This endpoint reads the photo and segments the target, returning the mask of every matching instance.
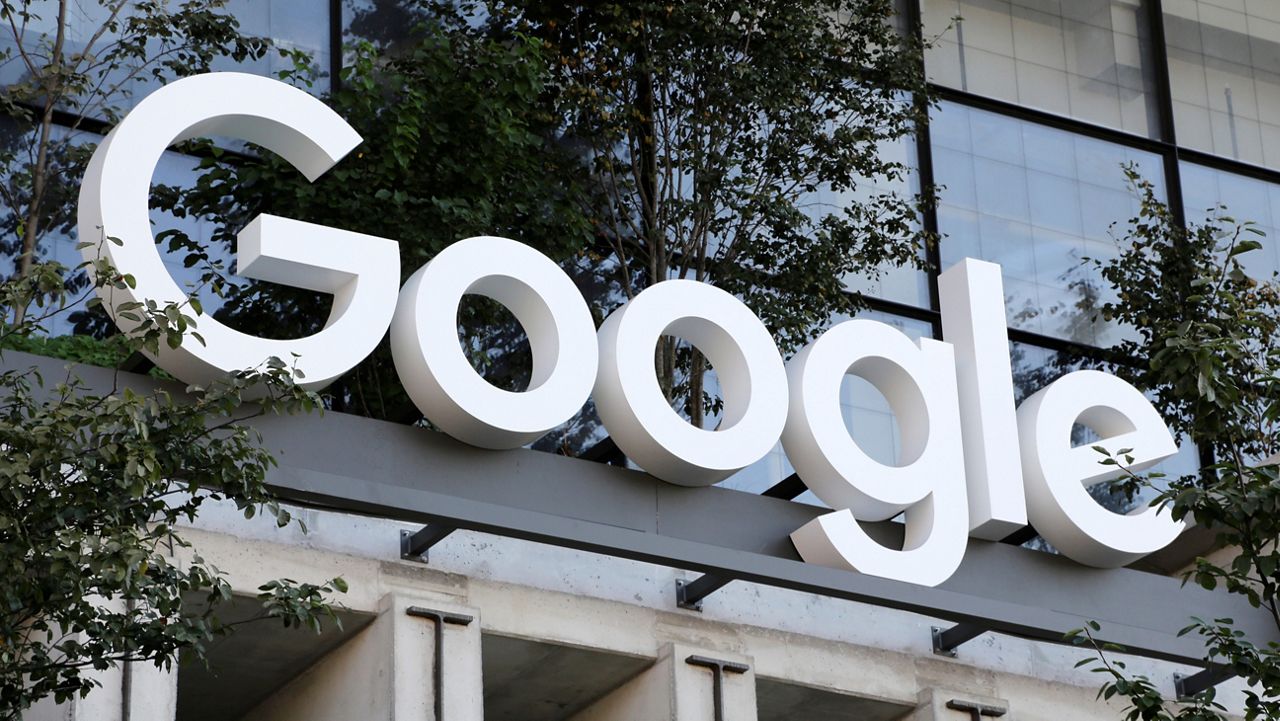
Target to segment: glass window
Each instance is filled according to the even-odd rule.
[[[1084,368],[1091,368],[1100,365],[1078,355],[1015,342],[1010,344],[1011,360],[1014,382],[1015,402],[1019,404],[1028,397],[1067,373]],[[1148,469],[1144,473],[1164,473],[1166,479],[1155,479],[1155,485],[1160,488],[1167,487],[1167,480],[1196,473],[1200,467],[1199,451],[1194,443],[1183,440],[1179,445],[1175,455]],[[1144,488],[1131,500],[1109,483],[1101,483],[1090,487],[1090,494],[1103,506],[1118,513],[1129,513],[1145,507],[1156,494],[1154,488]],[[1089,428],[1077,424],[1073,429],[1071,442],[1075,447],[1095,443],[1099,437]],[[1029,546],[1043,550],[1048,547],[1041,539],[1035,539]]]
[[[208,220],[178,216],[152,208],[151,215],[154,235],[169,230],[180,230],[208,250],[211,260],[223,263],[222,273],[230,282],[247,283],[247,279],[234,275],[233,259],[227,247],[210,243],[213,226]],[[36,261],[56,261],[73,270],[82,262],[82,252],[76,247],[79,241],[74,222],[74,204],[58,212],[52,220],[55,224],[42,234],[37,246]],[[208,290],[199,287],[203,268],[199,265],[187,267],[185,250],[170,251],[167,243],[161,243],[159,247],[165,267],[180,287],[187,291],[196,291],[205,313],[213,313],[222,306],[223,300]],[[85,303],[93,294],[86,276],[76,273],[72,285],[75,291],[68,298],[77,300],[66,311],[57,314],[42,324],[47,335],[54,336],[103,330],[83,325],[81,314]],[[198,176],[197,170],[198,160],[180,153],[169,151],[162,155],[153,178],[153,184],[182,188],[190,188]],[[9,274],[15,270],[20,248],[4,247],[0,258]],[[97,143],[102,137],[88,133],[79,133],[67,140],[72,144]],[[0,227],[13,228],[18,220],[9,209],[0,214]]]
[[[1083,136],[945,102],[931,119],[935,181],[941,188],[938,215],[943,269],[968,256],[1001,263],[1010,327],[1104,348],[1122,339],[1121,329],[1102,320],[1096,310],[1111,296],[1111,290],[1086,261],[1115,257],[1124,227],[1112,228],[1136,216],[1140,204],[1122,172],[1124,164],[1132,164],[1163,193],[1160,157]]]
[[[925,36],[938,39],[925,58],[930,79],[939,84],[1149,136],[1159,133],[1157,98],[1148,50],[1147,10],[1139,0],[922,0]]]
[[[1202,222],[1211,218],[1227,216],[1241,222],[1254,222],[1257,229],[1265,233],[1264,237],[1250,235],[1248,239],[1261,241],[1263,248],[1238,256],[1247,273],[1258,279],[1268,279],[1280,270],[1280,242],[1276,239],[1280,229],[1280,186],[1251,178],[1183,162],[1181,170],[1185,209],[1189,222]]]
[[[392,0],[342,0],[342,14],[343,42],[347,44],[357,41],[369,41],[394,53],[407,41],[412,40],[414,27],[432,18],[430,8]]]
[[[236,64],[227,58],[214,64],[218,70],[236,70],[275,78],[279,72],[293,69],[293,60],[281,57],[281,51],[302,51],[311,58],[311,65],[316,77],[310,91],[319,94],[328,91],[331,53],[330,42],[330,13],[328,0],[230,0],[226,6],[226,11],[238,18],[242,35],[267,38],[272,42],[272,49],[261,59]]]
[[[1272,0],[1163,0],[1164,20],[1168,47],[1170,81],[1177,138],[1181,145],[1257,164],[1280,167],[1280,4]]]
[[[235,70],[273,77],[279,72],[293,67],[292,61],[280,57],[280,50],[303,50],[310,56],[318,76],[312,91],[318,93],[327,90],[329,66],[329,10],[327,0],[230,0],[220,12],[238,19],[240,32],[243,36],[268,38],[274,45],[262,59],[237,63],[229,58],[216,59],[212,64],[213,70]],[[6,24],[0,28],[0,84],[6,85],[23,81],[30,75],[22,55],[24,51],[34,65],[45,66],[51,62],[51,39],[57,31],[58,3],[48,0],[36,0],[28,5],[31,15],[27,22],[15,17],[16,32]],[[110,33],[98,34],[111,16],[110,4],[92,0],[71,0],[67,14],[65,56],[88,51],[100,57],[118,43],[118,37]],[[151,73],[158,67],[153,62],[149,65],[129,63],[111,72],[100,87],[106,89],[119,82],[120,92],[104,90],[111,106],[127,109],[162,85]],[[94,99],[91,106],[83,109],[87,116],[100,119],[106,116],[100,99]],[[154,57],[159,51],[159,40],[150,40]],[[131,12],[132,2],[125,12]]]
[[[871,383],[857,376],[847,375],[842,385],[840,401],[846,426],[858,445],[873,459],[886,464],[894,464],[900,453],[900,437],[896,419],[885,398]],[[762,492],[793,473],[794,469],[779,444],[761,460],[722,482],[720,486],[756,493]],[[929,323],[868,310],[857,317],[883,322],[895,327],[914,340],[932,336],[932,327]],[[795,500],[816,505],[825,505],[809,490]]]
[[[900,164],[910,170],[908,176],[896,181],[880,178],[860,178],[854,190],[837,193],[828,188],[816,190],[801,201],[801,205],[815,218],[838,213],[853,202],[868,202],[878,195],[890,194],[900,198],[909,198],[918,195],[920,188],[917,166],[916,144],[913,138],[907,137],[897,141],[880,144],[879,154],[883,160]],[[929,279],[925,271],[910,265],[898,266],[886,264],[878,268],[879,277],[850,275],[844,279],[847,289],[869,296],[924,308],[930,307]]]

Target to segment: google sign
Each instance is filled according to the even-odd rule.
[[[1093,448],[1072,446],[1073,425],[1090,427],[1112,453],[1128,448],[1138,471],[1173,455],[1177,448],[1162,418],[1139,391],[1119,378],[1093,370],[1068,373],[1015,407],[1000,267],[968,258],[940,275],[944,341],[911,339],[884,323],[856,319],[836,324],[785,363],[764,325],[739,299],[712,286],[680,279],[655,284],[612,313],[598,330],[578,289],[555,263],[527,245],[499,237],[474,237],[450,245],[401,287],[397,241],[263,214],[240,232],[237,271],[244,276],[332,294],[335,300],[326,327],[314,335],[289,341],[248,336],[206,316],[199,321],[204,342],[161,348],[155,363],[184,382],[202,384],[270,357],[297,358],[308,388],[322,388],[358,364],[390,330],[394,362],[411,399],[434,425],[467,444],[500,450],[525,445],[572,417],[591,395],[611,437],[634,463],[665,482],[691,486],[712,485],[765,456],[779,441],[805,484],[834,510],[793,531],[791,538],[804,561],[924,585],[939,585],[959,568],[969,536],[996,540],[1030,523],[1050,542],[1078,562],[1101,567],[1121,566],[1168,545],[1184,528],[1160,508],[1122,515],[1099,506],[1086,489],[1116,473]],[[169,144],[212,134],[247,140],[279,154],[314,181],[362,141],[355,131],[318,99],[275,80],[238,73],[214,73],[178,80],[142,100],[96,150],[80,191],[80,237],[114,237],[102,250],[119,271],[135,276],[136,288],[101,290],[105,305],[123,331],[138,325],[116,311],[129,302],[182,303],[187,296],[168,273],[154,242],[148,209],[152,173]],[[457,311],[466,293],[491,297],[514,313],[529,337],[534,365],[528,391],[498,390],[477,374],[457,341]],[[662,335],[681,336],[704,352],[716,370],[724,396],[723,421],[715,431],[693,427],[675,413],[661,392],[652,357]],[[890,467],[872,459],[849,437],[839,405],[839,384],[849,372],[872,382],[888,400],[902,428],[902,463]],[[906,513],[903,547],[883,547],[858,522],[885,520]]]

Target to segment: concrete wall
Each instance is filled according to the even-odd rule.
[[[733,583],[707,599],[702,613],[676,608],[673,583],[688,572],[481,534],[458,531],[432,549],[430,565],[399,560],[399,523],[308,510],[300,511],[312,532],[306,535],[215,508],[185,533],[206,560],[227,572],[235,589],[250,592],[272,577],[319,580],[342,575],[352,590],[337,600],[353,610],[379,614],[371,625],[283,687],[245,717],[246,721],[433,720],[431,680],[435,630],[430,622],[404,613],[410,604],[473,615],[471,626],[446,628],[445,718],[451,721],[483,719],[481,633],[652,660],[645,671],[607,691],[570,721],[712,721],[711,672],[683,662],[694,654],[746,663],[749,673],[725,677],[726,719],[756,721],[756,678],[865,701],[889,719],[965,721],[967,714],[946,708],[947,700],[971,699],[1009,709],[1006,718],[1018,721],[1078,721],[1119,718],[1122,706],[1096,701],[1099,676],[1073,667],[1086,653],[1080,649],[987,634],[963,646],[954,660],[932,654],[929,628],[940,622],[918,615],[746,583]],[[152,675],[140,686],[135,675],[135,721],[172,718],[173,678]],[[116,720],[121,703],[118,680],[107,679],[91,710],[42,709],[34,721]],[[1173,672],[1190,670],[1142,659],[1127,659],[1133,671],[1149,675],[1171,695]],[[1219,698],[1238,709],[1240,683],[1224,685]]]

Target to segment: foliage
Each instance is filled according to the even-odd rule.
[[[216,58],[259,59],[269,47],[264,39],[241,36],[236,18],[221,11],[227,0],[88,0],[1,0],[0,5],[0,32],[7,33],[0,57],[6,71],[4,90],[0,94],[0,113],[5,119],[0,155],[0,251],[15,259],[14,275],[24,278],[39,259],[41,239],[51,232],[69,233],[73,225],[77,185],[65,179],[80,177],[93,147],[84,145],[83,129],[115,122],[136,91],[171,78],[210,70]],[[83,288],[87,281],[82,275],[72,280],[74,287]]]
[[[635,3],[378,2],[351,22],[379,44],[355,44],[355,60],[329,102],[366,138],[359,152],[313,186],[273,157],[211,165],[194,193],[175,193],[174,208],[239,227],[255,212],[266,211],[390,237],[400,241],[406,275],[448,243],[476,233],[510,235],[569,265],[600,317],[655,282],[677,277],[713,283],[745,299],[790,354],[833,317],[857,311],[860,299],[842,284],[849,275],[876,276],[883,266],[919,262],[928,237],[916,224],[919,197],[876,189],[878,185],[908,185],[908,168],[879,152],[909,135],[927,105],[919,43],[893,28],[891,0]],[[491,379],[518,388],[528,369],[520,328],[490,308],[461,319],[484,340],[473,355]],[[400,420],[416,419],[380,352],[339,384],[334,407]],[[667,337],[658,354],[660,376],[671,400],[698,424],[717,401],[703,386],[705,363],[699,354]],[[284,317],[323,318],[323,302],[287,290],[255,286],[246,309],[233,312],[246,329],[267,333]]]
[[[0,379],[0,549],[0,677],[0,718],[17,718],[34,702],[49,695],[60,701],[89,692],[98,682],[88,673],[127,661],[149,661],[168,667],[185,651],[200,659],[212,639],[231,630],[217,619],[220,605],[231,598],[231,588],[218,569],[207,563],[181,536],[176,525],[193,520],[205,501],[228,499],[250,517],[263,510],[284,526],[292,519],[266,492],[265,477],[274,462],[247,421],[264,414],[305,411],[316,407],[319,398],[293,384],[293,370],[277,358],[205,388],[125,384],[116,372],[111,388],[91,388],[70,370],[54,379],[23,365],[9,352]],[[63,266],[35,263],[27,277],[0,282],[0,332],[0,348],[23,347],[42,332],[41,323],[68,307]],[[262,617],[320,630],[322,618],[334,616],[325,597],[346,587],[340,578],[319,585],[284,579],[261,587]],[[131,311],[142,321],[137,330],[112,342],[119,352],[155,351],[161,344],[191,343],[198,321],[188,307],[145,304]],[[115,273],[103,259],[84,264],[97,286],[132,284],[132,277]],[[18,321],[9,321],[15,308],[36,308]]]
[[[78,335],[46,336],[41,335],[6,336],[3,350],[13,350],[95,366],[111,368],[119,367],[127,358],[126,347],[119,336],[112,336],[101,340],[90,336]]]
[[[1109,318],[1136,329],[1136,337],[1119,345],[1118,352],[1140,361],[1136,367],[1118,366],[1114,369],[1148,392],[1173,428],[1215,459],[1195,475],[1172,479],[1127,472],[1122,487],[1130,494],[1146,486],[1158,492],[1151,504],[1168,506],[1174,518],[1186,519],[1215,532],[1218,546],[1229,553],[1226,559],[1198,558],[1185,578],[1208,589],[1222,587],[1270,613],[1280,632],[1277,593],[1280,589],[1280,472],[1280,340],[1280,287],[1274,278],[1256,279],[1245,269],[1252,255],[1263,247],[1260,232],[1249,222],[1237,222],[1219,207],[1205,223],[1183,226],[1156,197],[1152,188],[1131,171],[1130,178],[1142,194],[1142,210],[1122,255],[1101,266],[1102,276],[1118,290],[1118,300],[1103,307]],[[1249,639],[1227,619],[1197,619],[1181,632],[1205,638],[1207,660],[1225,667],[1251,683],[1245,698],[1248,719],[1280,719],[1280,646]],[[1145,677],[1127,674],[1121,662],[1109,661],[1102,647],[1100,657],[1091,660],[1095,668],[1110,678],[1101,695],[1125,697],[1132,703],[1127,719],[1220,719],[1212,688],[1181,707],[1171,706]],[[1108,457],[1101,462],[1128,470],[1128,458]],[[1093,640],[1088,628],[1074,635],[1083,644]]]
[[[202,174],[193,188],[166,188],[158,193],[159,206],[180,216],[213,218],[215,246],[234,251],[235,233],[258,213],[266,212],[398,240],[402,267],[406,277],[452,242],[474,235],[503,235],[520,239],[559,260],[570,259],[590,241],[590,224],[578,205],[582,192],[575,184],[575,155],[554,143],[552,119],[539,101],[548,72],[541,47],[528,37],[499,42],[474,30],[460,17],[443,12],[403,30],[415,40],[389,47],[358,42],[328,103],[365,138],[358,149],[313,185],[276,155],[234,157],[214,149],[200,166]],[[297,337],[317,331],[328,314],[329,298],[304,291],[269,285],[234,287],[220,318],[234,326],[270,337]],[[329,389],[331,408],[403,422],[420,417],[401,389],[385,343],[371,357]],[[502,351],[475,355],[503,366],[488,373],[496,381],[512,387],[520,385],[522,335],[510,315],[501,315],[490,305],[472,304],[463,320],[469,328],[486,327],[485,344]],[[174,232],[164,238],[174,250],[207,260],[209,251],[185,236]],[[301,83],[305,68],[285,77]]]
[[[786,355],[795,351],[835,316],[855,313],[860,299],[843,287],[849,275],[877,277],[884,266],[918,262],[927,237],[915,224],[919,201],[909,194],[878,190],[876,184],[907,185],[908,168],[880,151],[910,135],[928,102],[919,41],[895,28],[892,0],[782,0],[747,3],[722,0],[568,4],[532,1],[488,4],[490,27],[538,37],[553,54],[556,113],[565,119],[565,133],[589,149],[591,181],[604,204],[595,217],[620,294],[628,299],[654,283],[677,277],[712,283],[742,298],[770,329]],[[659,378],[669,397],[699,426],[712,398],[704,392],[705,359],[668,337],[658,350]]]
[[[50,378],[26,366],[14,349],[112,368],[131,354],[198,340],[198,301],[163,307],[144,303],[128,310],[142,321],[136,332],[107,339],[47,337],[47,325],[77,307],[99,286],[133,283],[100,260],[73,269],[40,259],[44,237],[72,232],[77,184],[93,148],[82,131],[114,122],[135,91],[173,77],[209,70],[218,58],[258,58],[268,49],[265,40],[240,36],[236,18],[220,11],[226,0],[40,0],[21,2],[2,0],[0,26],[10,34],[0,53],[6,72],[0,108],[5,117],[0,148],[0,251],[14,259],[14,269],[0,280],[0,570],[0,718],[13,719],[42,697],[63,700],[88,693],[98,683],[90,672],[133,660],[170,666],[185,652],[200,660],[212,639],[231,630],[217,616],[232,590],[220,572],[201,558],[175,529],[209,500],[228,499],[250,516],[264,511],[285,525],[291,516],[267,495],[264,476],[273,462],[247,421],[262,414],[306,411],[319,401],[293,384],[293,370],[276,358],[203,389],[121,379],[90,387],[71,370]],[[327,597],[346,588],[341,578],[317,585],[281,579],[260,587],[261,617],[319,630],[324,618],[333,616]]]

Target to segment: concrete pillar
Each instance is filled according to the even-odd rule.
[[[390,600],[394,623],[394,721],[484,721],[480,621],[478,610],[450,603],[393,595]],[[411,608],[471,619],[466,625],[446,621],[441,623],[427,617],[410,615]],[[437,665],[442,663],[442,718],[436,719],[434,681]],[[436,634],[443,634],[441,647],[436,644]],[[437,647],[443,648],[443,658],[436,658]]]
[[[49,698],[35,705],[23,714],[24,721],[136,721],[173,721],[176,712],[177,682],[175,672],[158,668],[151,662],[139,662],[90,673],[101,685],[84,698],[76,698],[62,704],[56,704]],[[126,715],[126,700],[130,706]]]
[[[434,686],[436,633],[443,633],[444,664],[443,671],[442,718],[451,721],[483,721],[480,624],[477,610],[431,599],[392,594],[382,598],[378,619],[245,716],[243,721],[353,721],[436,721]],[[430,619],[408,615],[411,607],[472,618],[468,625],[444,623],[440,628]]]
[[[134,662],[114,666],[100,671],[91,669],[85,670],[85,675],[96,680],[99,685],[83,698],[74,698],[63,704],[56,704],[49,698],[35,705],[23,714],[24,721],[173,721],[176,713],[177,677],[175,669],[158,668],[153,662]],[[126,607],[122,598],[109,601],[100,601],[103,607],[115,612],[123,612]]]
[[[168,669],[157,667],[154,663],[138,662],[129,664],[122,672],[122,695],[130,710],[128,721],[173,721],[177,708],[177,663]],[[100,717],[87,715],[86,719]]]
[[[21,717],[23,721],[120,721],[124,718],[122,689],[119,684],[120,676],[118,671],[110,670],[95,674],[105,685],[95,689],[85,698],[74,698],[62,704],[55,704],[51,697],[40,701],[24,712]]]
[[[655,664],[587,709],[576,714],[570,721],[715,721],[714,673],[712,669],[688,663],[690,657],[699,657],[746,666],[744,673],[722,672],[723,721],[757,721],[755,679],[752,659],[736,654],[695,648],[681,644],[668,644],[663,647]]]
[[[962,704],[982,707],[1005,712],[1003,716],[997,717],[985,715],[981,716],[982,721],[994,721],[998,718],[1009,719],[1009,702],[1004,699],[982,696],[968,692],[935,688],[923,690],[920,694],[918,707],[901,721],[972,721],[974,712],[950,708],[946,704],[954,701]]]

